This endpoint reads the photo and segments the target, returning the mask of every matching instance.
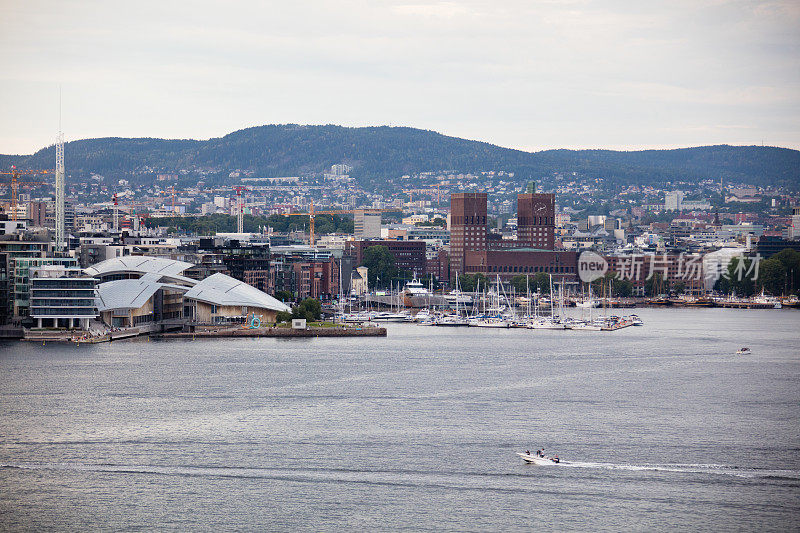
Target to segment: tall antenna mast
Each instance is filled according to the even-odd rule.
[[[61,87],[59,87],[59,129],[56,142],[55,186],[56,190],[55,207],[56,220],[55,237],[55,244],[57,252],[65,249],[65,203],[64,199],[65,189],[64,137],[61,127]]]

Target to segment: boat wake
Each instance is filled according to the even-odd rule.
[[[144,465],[101,463],[88,464],[74,463],[21,463],[0,463],[0,470],[40,470],[86,472],[117,474],[135,474],[189,477],[239,478],[252,479],[273,479],[302,482],[351,482],[385,484],[404,484],[404,478],[410,478],[405,481],[415,486],[422,479],[434,484],[454,482],[468,478],[503,478],[520,474],[493,472],[471,471],[385,470],[334,468],[232,466]],[[646,471],[682,474],[701,474],[798,483],[800,479],[800,470],[743,468],[728,465],[712,464],[617,464],[613,463],[572,461],[563,460],[559,463],[548,463],[557,470],[561,467],[576,469],[610,470],[640,472]]]
[[[726,475],[744,478],[762,478],[781,479],[795,481],[800,481],[800,470],[777,470],[773,469],[743,468],[729,465],[713,464],[690,464],[676,463],[654,464],[647,463],[643,464],[622,464],[599,462],[567,461],[563,459],[559,465],[574,468],[602,469],[611,470],[638,471],[669,472],[674,473],[721,475]]]

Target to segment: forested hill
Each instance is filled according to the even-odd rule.
[[[512,171],[521,180],[550,176],[555,172],[574,172],[591,177],[602,177],[611,182],[648,184],[709,178],[763,185],[781,185],[796,189],[800,183],[800,152],[789,149],[755,146],[739,147],[723,145],[671,150],[653,150],[630,152],[603,150],[553,150],[531,153],[443,135],[432,131],[401,127],[376,127],[348,128],[337,126],[268,125],[246,129],[205,141],[144,138],[110,138],[88,139],[69,142],[66,148],[68,174],[75,179],[94,173],[113,176],[150,178],[155,173],[185,171],[223,176],[234,170],[253,171],[255,176],[311,175],[323,172],[333,164],[345,163],[354,167],[352,174],[361,179],[380,179],[428,171],[477,172],[491,170]],[[0,167],[5,169],[13,163],[22,168],[53,168],[54,150],[52,146],[28,156],[0,156]]]

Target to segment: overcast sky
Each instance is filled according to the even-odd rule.
[[[717,144],[761,144],[800,148],[800,0],[761,2],[713,0],[621,2],[569,1],[427,1],[423,0],[180,2],[166,0],[86,1],[0,0],[0,153],[30,153],[52,143],[58,128],[59,83],[63,93],[63,129],[68,140],[91,137],[124,136],[207,139],[249,126],[276,123],[363,125],[405,125],[527,150],[564,147],[629,149]]]

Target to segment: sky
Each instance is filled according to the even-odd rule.
[[[207,1],[135,0],[0,0],[0,153],[31,153],[54,142],[60,121],[67,140],[111,136],[209,139],[246,127],[276,123],[410,126],[530,151],[555,148],[601,148],[629,150],[718,144],[767,145],[800,149],[800,1],[688,0],[630,2],[579,0],[468,1],[382,0]]]

